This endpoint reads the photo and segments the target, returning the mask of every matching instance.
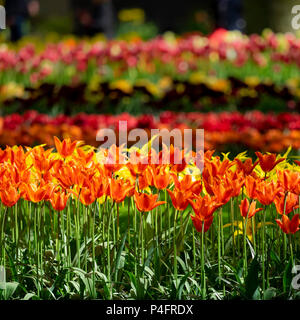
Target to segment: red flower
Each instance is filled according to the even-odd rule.
[[[276,159],[276,154],[267,154],[263,155],[259,152],[255,152],[255,153],[259,159],[259,163],[261,167],[264,172],[269,172],[274,169],[277,164],[285,160],[285,158],[281,158],[277,160]]]
[[[281,220],[277,219],[276,221],[279,226],[284,233],[288,234],[292,234],[296,233],[299,229],[300,220],[299,218],[299,214],[296,214],[290,221],[288,217],[289,216],[283,215]]]
[[[250,206],[249,207],[249,202],[247,198],[246,197],[243,201],[242,199],[240,206],[239,206],[242,217],[246,218],[248,214],[248,219],[250,219],[258,212],[264,210],[261,208],[256,208],[256,201],[252,201]]]

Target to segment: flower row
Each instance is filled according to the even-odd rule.
[[[292,111],[300,111],[300,105],[299,99],[300,95],[298,79],[290,79],[283,83],[278,84],[268,81],[262,81],[256,76],[248,77],[242,81],[238,76],[230,76],[225,79],[220,79],[213,76],[205,76],[200,72],[194,72],[186,79],[177,80],[172,76],[158,76],[158,79],[115,79],[91,84],[88,82],[71,84],[59,86],[55,83],[44,82],[39,85],[32,87],[11,81],[0,85],[0,100],[4,107],[5,115],[13,110],[22,112],[30,108],[45,113],[49,113],[49,107],[57,109],[60,113],[73,114],[80,111],[97,112],[101,111],[103,113],[113,110],[117,113],[127,110],[135,114],[143,112],[146,104],[148,111],[177,110],[188,112],[193,111],[218,111],[226,108],[230,110],[234,109],[243,111],[255,109],[265,111],[282,112],[287,110]]]
[[[49,43],[45,46],[30,44],[15,48],[4,45],[0,47],[0,70],[4,73],[1,79],[4,83],[8,79],[28,84],[42,81],[46,78],[51,80],[58,84],[69,83],[78,79],[82,81],[100,79],[116,79],[128,73],[131,79],[136,79],[138,74],[160,74],[169,74],[175,77],[180,77],[200,69],[204,74],[221,76],[224,72],[231,72],[234,68],[238,73],[242,66],[250,63],[252,67],[258,68],[259,74],[280,82],[281,77],[296,78],[294,65],[299,66],[300,47],[299,39],[290,34],[278,35],[268,31],[261,36],[257,35],[246,36],[239,33],[222,30],[218,30],[208,37],[194,35],[178,38],[173,35],[168,35],[147,41],[128,42],[117,40],[92,42],[85,40],[68,39],[55,43]],[[280,69],[290,65],[294,68],[288,68],[281,74]],[[245,76],[249,75],[249,68],[245,72]],[[224,70],[225,62],[229,64]]]
[[[163,129],[172,130],[176,128],[183,131],[187,129],[205,129],[205,149],[225,150],[228,145],[235,145],[245,148],[275,152],[281,152],[291,146],[297,151],[300,147],[300,115],[291,113],[273,114],[264,114],[260,112],[250,112],[243,114],[237,112],[229,113],[225,112],[217,113],[183,113],[163,112],[158,117],[148,114],[135,117],[126,113],[118,115],[89,115],[81,113],[74,116],[60,115],[53,117],[33,111],[29,111],[22,115],[18,114],[12,114],[1,119],[0,145],[29,145],[44,144],[53,145],[53,136],[83,140],[96,147],[100,145],[96,140],[98,129],[111,128],[119,135],[119,121],[126,121],[128,131],[137,128],[145,129],[149,136],[152,129]]]
[[[64,210],[70,198],[78,199],[85,207],[97,202],[103,203],[110,199],[114,203],[123,203],[126,198],[133,197],[136,209],[144,214],[166,203],[160,200],[161,192],[168,192],[175,210],[183,211],[190,205],[195,214],[190,216],[197,231],[207,231],[212,224],[214,212],[233,199],[243,195],[248,195],[240,202],[240,214],[249,220],[263,208],[256,208],[258,202],[264,207],[274,204],[280,219],[275,220],[285,234],[293,234],[299,230],[299,214],[295,213],[299,205],[300,187],[300,161],[290,163],[287,159],[287,154],[282,157],[274,154],[262,154],[256,151],[257,159],[255,163],[243,153],[231,160],[225,155],[223,159],[213,155],[214,151],[185,154],[183,150],[173,147],[157,152],[153,149],[131,149],[127,152],[115,146],[108,149],[100,149],[97,153],[89,146],[80,146],[81,142],[68,140],[61,141],[55,137],[56,153],[51,149],[46,150],[41,146],[32,148],[8,147],[0,153],[0,196],[2,204],[7,207],[13,207],[21,198],[34,203],[48,201],[56,212]]]

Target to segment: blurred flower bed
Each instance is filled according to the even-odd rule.
[[[54,117],[31,110],[23,114],[13,114],[0,118],[0,145],[22,145],[53,144],[53,136],[83,140],[96,147],[100,145],[96,140],[97,131],[102,128],[111,128],[118,132],[119,121],[127,121],[128,130],[136,128],[142,128],[146,130],[150,138],[151,129],[157,128],[170,130],[177,128],[181,130],[188,129],[201,129],[205,129],[205,150],[212,150],[237,152],[245,148],[273,152],[280,152],[292,146],[294,150],[300,149],[300,115],[295,113],[265,114],[258,111],[248,112],[243,114],[238,112],[204,113],[178,113],[166,111],[156,117],[151,114],[146,114],[136,117],[126,113],[115,115],[88,114],[80,113],[74,116],[59,115]]]
[[[0,103],[3,114],[32,109],[42,112],[74,114],[79,111],[91,113],[112,111],[119,112],[127,111],[134,114],[147,111],[160,110],[200,111],[237,110],[242,111],[252,109],[281,112],[287,110],[296,111],[300,109],[299,99],[300,95],[299,73],[300,55],[300,40],[290,34],[275,34],[269,30],[260,35],[245,36],[237,32],[228,32],[224,30],[218,30],[207,38],[196,33],[177,38],[172,32],[144,42],[138,36],[128,41],[121,40],[85,39],[68,38],[58,41],[23,41],[16,45],[0,44]]]

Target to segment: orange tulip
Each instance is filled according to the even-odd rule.
[[[91,187],[93,191],[95,198],[99,199],[100,198],[101,198],[108,193],[109,189],[109,186],[108,181],[105,176],[97,178],[94,177],[92,181],[91,179]]]
[[[16,188],[11,185],[9,186],[7,186],[7,188],[0,190],[0,197],[3,204],[7,207],[11,207],[15,205],[18,201],[20,199],[21,195],[22,194],[18,193],[17,188]]]
[[[82,174],[79,170],[79,169],[76,165],[72,166],[70,163],[57,167],[53,166],[53,176],[58,180],[60,184],[64,189],[68,189],[75,185],[75,184],[79,182],[79,179]]]
[[[87,206],[95,202],[96,198],[96,197],[91,188],[83,187],[80,192],[80,199],[81,203]]]
[[[71,142],[71,139],[65,139],[62,141],[61,141],[55,136],[54,138],[56,149],[59,155],[60,155],[64,158],[65,158],[72,155],[77,146],[82,143],[79,141],[75,141]]]
[[[203,174],[206,168],[208,172],[213,177],[219,176],[223,176],[229,168],[233,166],[234,164],[234,162],[229,160],[230,159],[226,159],[222,161],[221,161],[219,157],[215,157],[213,161],[206,161],[205,163],[205,167],[203,172]]]
[[[204,168],[204,170],[202,174],[202,178],[206,192],[210,195],[213,196],[214,194],[213,185],[214,187],[214,181],[215,179],[213,175],[209,175],[211,174]]]
[[[261,208],[256,208],[256,201],[252,201],[250,206],[249,207],[249,202],[247,198],[246,198],[242,200],[240,206],[239,206],[242,217],[246,218],[248,214],[248,219],[250,219],[258,212],[264,210]]]
[[[59,211],[61,211],[65,209],[67,202],[70,196],[70,193],[66,194],[68,193],[58,191],[53,193],[50,199],[50,202],[54,210]]]
[[[1,150],[0,148],[0,163],[2,163],[8,159],[9,155],[7,151],[8,150]]]
[[[196,202],[195,202],[190,199],[188,200],[192,207],[194,212],[198,216],[203,220],[211,216],[215,211],[217,209],[223,205],[219,203],[215,199],[208,195],[203,196],[205,197],[197,196],[195,198]]]
[[[268,182],[264,181],[260,181],[262,182],[258,183],[256,191],[256,197],[259,201],[260,203],[264,205],[268,205],[272,204],[274,200],[281,190],[281,189],[274,181]]]
[[[104,150],[105,159],[104,164],[107,176],[111,177],[113,172],[115,172],[121,169],[122,167],[126,162],[125,156],[124,156],[122,152],[123,148],[121,147],[117,147],[116,145],[112,145],[109,150]]]
[[[251,176],[247,176],[245,180],[245,184],[246,192],[247,196],[252,199],[256,199],[256,191],[257,183],[258,183],[256,179],[255,178]]]
[[[169,172],[166,172],[166,167],[164,166],[151,170],[153,178],[153,183],[156,188],[160,190],[166,189],[170,183],[170,176]]]
[[[77,160],[79,161],[86,166],[87,165],[92,162],[95,154],[94,151],[89,151],[87,152],[82,149],[83,148],[78,148],[77,150],[78,156],[74,157],[75,158],[79,159]]]
[[[255,152],[259,160],[259,163],[263,171],[267,173],[274,169],[277,164],[285,160],[285,158],[281,158],[277,160],[276,159],[276,154],[266,154],[264,155],[259,152]]]
[[[27,168],[26,160],[29,154],[28,151],[26,154],[22,146],[20,146],[15,149],[9,148],[8,147],[9,156],[11,163],[16,167],[19,172],[25,171]]]
[[[175,189],[172,193],[172,191],[168,189],[167,192],[169,193],[173,205],[176,210],[182,211],[186,209],[189,203],[188,198],[193,194],[190,192],[186,192],[177,190]]]
[[[53,184],[48,184],[44,185],[42,184],[38,186],[32,183],[30,184],[23,183],[20,188],[24,190],[24,193],[23,198],[34,203],[36,203],[40,202],[44,200],[48,200],[50,199],[55,187]]]
[[[179,180],[176,174],[172,173],[171,174],[175,187],[175,188],[184,192],[186,192],[190,191],[194,194],[199,195],[202,191],[202,184],[201,180],[193,181],[192,179],[192,175],[186,175],[181,179],[183,180]]]
[[[227,185],[231,185],[232,189],[232,197],[236,197],[240,194],[242,186],[244,185],[244,178],[242,174],[240,173],[230,171],[229,170],[225,176],[225,180]]]
[[[121,180],[110,179],[109,194],[112,199],[117,203],[119,203],[123,202],[128,195],[134,188],[134,186],[125,181]]]
[[[194,226],[197,231],[198,232],[202,232],[202,228],[204,232],[205,234],[209,229],[211,226],[213,222],[213,215],[210,216],[206,218],[202,219],[199,216],[195,215],[196,216],[191,216],[192,221]]]
[[[252,160],[250,157],[250,159],[246,159],[244,163],[239,159],[235,159],[235,161],[239,170],[243,172],[244,176],[247,176],[251,174],[258,163],[260,161],[256,160],[253,165]]]
[[[234,190],[230,182],[228,183],[227,184],[225,180],[219,182],[215,181],[213,188],[214,195],[215,195],[219,203],[222,203],[222,205],[226,204],[233,196]]]
[[[169,149],[167,149],[164,145],[164,150],[159,153],[159,157],[161,165],[162,164],[169,164],[172,172],[181,172],[186,168],[187,164],[186,159],[184,154],[184,150],[180,150],[172,145],[171,145]]]
[[[135,191],[134,196],[134,200],[138,210],[141,212],[147,212],[151,211],[155,208],[161,205],[167,203],[163,201],[158,201],[157,203],[158,195],[158,194],[153,195],[149,195],[145,193],[139,193]]]
[[[289,170],[284,170],[286,171],[277,171],[277,175],[279,183],[284,189],[286,191],[294,193],[299,195],[298,193],[299,189],[300,179],[300,173],[298,172],[293,172]]]
[[[147,167],[138,177],[138,181],[139,189],[141,190],[145,189],[150,186],[152,186],[154,185],[152,173],[150,167]]]
[[[148,156],[141,155],[139,152],[135,152],[130,154],[129,162],[127,163],[127,167],[130,171],[131,173],[134,177],[142,174],[144,171],[148,166]]]
[[[46,151],[42,147],[39,147],[32,149],[31,155],[32,153],[34,167],[38,172],[41,176],[42,175],[48,172],[52,167],[55,163],[56,162],[52,159],[49,159],[49,156],[53,150],[54,149],[50,149]]]
[[[282,215],[285,214],[287,214],[286,215],[290,213],[294,210],[299,207],[298,204],[298,196],[292,193],[288,193],[286,196],[283,192],[282,196],[281,194],[277,195],[277,196],[274,201],[276,208],[277,212]]]
[[[221,207],[221,204],[218,204],[215,199],[207,195],[203,197],[199,196],[195,196],[196,202],[189,200],[189,202],[191,205],[195,214],[193,217],[191,214],[191,217],[193,224],[197,231],[198,232],[202,232],[202,231],[202,227],[206,233],[208,231],[213,221],[213,214],[217,208]]]
[[[299,229],[300,222],[299,215],[300,214],[295,214],[291,220],[286,215],[282,215],[282,219],[281,220],[277,219],[276,221],[279,226],[284,233],[289,234],[295,234]]]

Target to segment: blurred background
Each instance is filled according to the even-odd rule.
[[[14,41],[25,35],[34,35],[42,37],[50,33],[62,35],[74,34],[82,36],[92,36],[101,32],[108,38],[116,37],[120,38],[137,36],[145,40],[167,31],[172,31],[178,34],[183,34],[191,32],[199,32],[205,35],[210,33],[219,26],[229,30],[237,29],[247,34],[260,33],[268,27],[275,32],[285,32],[292,31],[291,24],[291,9],[295,2],[291,0],[194,0],[177,1],[167,0],[161,1],[153,0],[49,0],[40,1],[36,0],[1,0],[0,4],[5,5],[7,13],[7,30],[1,32],[2,40],[10,39]]]
[[[300,154],[300,36],[292,27],[292,20],[298,25],[300,21],[292,9],[298,2],[294,0],[138,0],[0,0],[6,11],[6,30],[0,30],[0,146],[11,145],[22,145],[53,144],[53,136],[82,140],[91,145],[96,145],[96,132],[100,127],[117,129],[119,119],[128,120],[128,128],[143,128],[149,131],[153,128],[206,129],[205,149],[222,151],[239,152],[245,149],[280,152],[291,147]]]

